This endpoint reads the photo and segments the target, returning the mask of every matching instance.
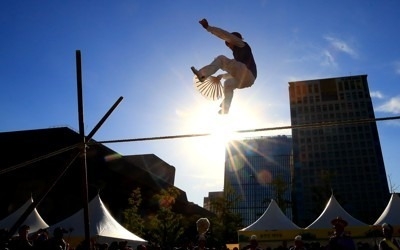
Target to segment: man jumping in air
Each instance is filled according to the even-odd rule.
[[[205,18],[198,22],[209,32],[225,41],[225,44],[232,50],[234,59],[230,59],[223,55],[217,56],[209,65],[205,66],[199,70],[197,70],[193,67],[190,68],[200,81],[203,81],[215,73],[220,69],[228,73],[219,75],[216,77],[225,79],[223,89],[224,95],[224,99],[221,104],[219,114],[227,114],[231,104],[234,90],[245,88],[252,86],[257,76],[257,67],[250,47],[243,39],[239,32],[233,32],[231,33],[217,27],[209,26],[208,22]]]

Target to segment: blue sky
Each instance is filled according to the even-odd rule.
[[[189,201],[202,205],[207,192],[223,190],[224,142],[231,135],[230,131],[290,125],[288,90],[288,81],[367,74],[376,117],[398,116],[400,112],[400,48],[399,43],[400,1],[345,0],[327,1],[308,0],[302,1],[240,1],[236,0],[214,1],[209,0],[199,1],[178,0],[170,1],[118,1],[2,0],[0,4],[0,102],[0,132],[67,126],[77,131],[78,127],[75,50],[81,50],[82,59],[85,128],[88,134],[120,96],[124,98],[93,138],[98,141],[204,133],[212,133],[214,136],[205,137],[106,144],[111,148],[124,155],[153,153],[176,168],[176,186],[186,191]],[[190,66],[200,67],[208,63],[216,56],[221,54],[231,57],[231,52],[222,41],[205,31],[197,21],[207,17],[209,24],[231,31],[239,31],[251,46],[258,66],[258,77],[253,87],[235,92],[230,114],[226,116],[217,115],[219,101],[214,102],[205,99],[194,89]],[[387,172],[393,186],[399,191],[400,181],[398,162],[399,120],[378,122],[381,143]],[[291,134],[289,130],[240,135],[243,136],[266,136],[278,134]]]

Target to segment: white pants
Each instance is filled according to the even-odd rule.
[[[201,75],[207,78],[215,73],[220,69],[228,73],[224,74],[223,78],[225,79],[223,87],[224,95],[224,99],[220,106],[224,109],[229,110],[232,101],[234,89],[240,89],[249,87],[254,84],[255,78],[251,72],[246,66],[246,65],[236,60],[227,58],[226,56],[220,55],[213,60],[209,65],[205,66],[199,70],[200,74]]]

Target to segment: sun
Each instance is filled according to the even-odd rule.
[[[183,170],[179,172],[181,174],[176,178],[181,179],[193,189],[200,193],[207,191],[214,191],[223,190],[225,170],[226,150],[232,140],[241,140],[250,137],[257,136],[252,133],[238,133],[237,131],[257,128],[260,124],[261,120],[260,109],[250,105],[247,101],[241,102],[236,98],[235,107],[226,115],[220,115],[217,113],[219,109],[219,103],[213,102],[207,102],[202,99],[183,109],[176,110],[179,118],[179,134],[194,135],[201,135],[199,136],[189,136],[181,140],[177,141],[177,147],[173,149],[174,157],[181,158],[184,160]]]
[[[235,134],[230,127],[224,125],[228,125],[225,116],[224,118],[216,116],[211,116],[207,120],[203,117],[207,124],[207,127],[203,126],[200,131],[209,135],[193,139],[191,145],[187,145],[189,150],[185,152],[189,152],[193,165],[195,168],[192,173],[198,178],[204,180],[201,182],[211,188],[215,186],[222,188],[223,182],[226,144],[235,138]]]
[[[189,130],[196,134],[206,134],[207,136],[198,137],[191,140],[191,144],[187,143],[185,149],[185,153],[189,154],[195,165],[200,166],[203,174],[210,176],[214,175],[217,173],[223,174],[226,147],[229,142],[233,140],[239,140],[250,135],[246,133],[238,133],[238,130],[253,129],[257,120],[258,120],[256,115],[251,113],[247,110],[235,110],[227,115],[218,115],[214,105],[199,105],[187,116],[185,118],[184,130]]]

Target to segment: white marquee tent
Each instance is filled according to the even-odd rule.
[[[27,202],[18,209],[0,221],[0,228],[3,229],[10,229],[21,216],[33,202],[33,198],[30,198]],[[21,225],[27,224],[30,228],[30,232],[34,232],[40,229],[46,228],[50,226],[44,221],[35,208]]]
[[[334,196],[333,194],[332,194],[324,210],[316,220],[309,225],[306,229],[322,229],[331,228],[331,221],[335,218],[339,216],[340,217],[348,222],[348,226],[359,227],[363,227],[368,226],[367,224],[358,220],[352,216],[346,211],[343,208],[338,202]]]
[[[90,225],[89,229],[91,238],[96,240],[99,243],[110,243],[113,241],[121,241],[126,240],[130,246],[135,247],[141,244],[147,243],[148,242],[129,231],[117,222],[112,216],[104,205],[98,194],[94,199],[89,202],[89,219]],[[70,234],[65,236],[68,242],[73,245],[78,243],[85,238],[84,217],[84,211],[82,209],[69,217],[49,227],[48,230],[52,234],[55,228],[60,227],[68,230],[73,229]]]
[[[400,218],[399,214],[400,210],[400,198],[396,193],[392,193],[391,197],[385,209],[381,215],[374,224],[375,225],[380,225],[386,222],[392,225],[400,225]]]
[[[250,231],[271,230],[280,230],[297,229],[301,229],[291,221],[281,210],[273,198],[268,207],[261,217],[253,223],[247,227],[238,231]]]
[[[240,230],[238,230],[239,243],[240,249],[247,245],[252,235],[256,235],[261,248],[266,248],[264,247],[270,246],[271,242],[281,242],[284,240],[292,240],[297,235],[301,233],[302,229],[292,222],[282,211],[279,207],[275,200],[271,199],[271,201],[268,207],[264,213],[253,223],[247,227]]]

